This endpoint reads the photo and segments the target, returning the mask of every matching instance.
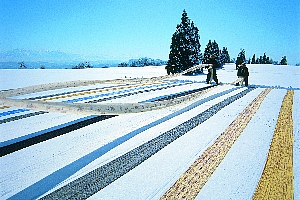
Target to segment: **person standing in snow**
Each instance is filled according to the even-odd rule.
[[[208,85],[212,80],[213,79],[216,83],[217,85],[218,83],[217,75],[216,73],[216,69],[219,65],[217,61],[216,60],[214,55],[213,54],[210,58],[210,59],[208,63],[208,64],[212,64],[213,65],[209,67],[208,70],[207,78],[206,81]]]
[[[239,68],[237,74],[237,75],[239,79],[238,83],[235,85],[238,85],[242,86],[243,84],[244,81],[245,83],[246,88],[248,85],[248,79],[249,73],[248,68],[247,68],[245,63],[242,63]]]

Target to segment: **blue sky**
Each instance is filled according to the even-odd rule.
[[[171,38],[176,29],[176,25],[180,23],[183,10],[187,11],[188,16],[199,29],[201,48],[202,54],[209,39],[216,40],[220,48],[224,46],[228,48],[231,58],[236,57],[241,48],[245,49],[247,58],[252,57],[254,53],[262,56],[264,52],[274,60],[280,61],[285,54],[290,64],[300,63],[300,5],[299,0],[253,0],[249,1],[241,0],[227,0],[223,1],[211,0],[123,0],[18,0],[0,0],[0,11],[0,51],[4,51],[16,49],[41,50],[59,51],[87,55],[100,55],[109,59],[125,59],[141,57],[168,59]]]

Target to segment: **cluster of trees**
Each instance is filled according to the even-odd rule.
[[[193,66],[201,63],[205,64],[209,62],[211,55],[215,56],[220,68],[225,62],[230,62],[230,57],[227,49],[225,46],[221,51],[215,39],[212,43],[210,39],[206,47],[203,56],[200,49],[201,46],[200,41],[200,37],[198,33],[199,32],[198,28],[194,24],[194,22],[189,19],[185,10],[184,9],[181,19],[181,23],[177,25],[176,30],[172,37],[170,48],[169,59],[166,66],[167,73],[170,74],[179,73]],[[196,71],[190,73],[197,74],[202,73],[201,69]]]
[[[24,61],[18,63],[19,65],[19,69],[27,69],[27,67],[24,63]],[[46,66],[42,65],[41,64],[40,69],[45,69],[45,67]]]
[[[74,69],[80,69],[93,68],[93,66],[88,62],[84,62],[80,63],[77,65],[71,68]]]
[[[285,55],[280,62],[274,61],[264,53],[264,55],[257,58],[253,55],[252,59],[247,60],[244,49],[242,48],[235,61],[234,57],[231,61],[228,51],[225,46],[221,51],[216,41],[209,41],[206,47],[203,56],[200,50],[200,37],[198,33],[199,32],[198,28],[194,24],[194,22],[189,19],[185,10],[184,9],[181,19],[181,23],[177,25],[176,30],[172,37],[170,48],[169,59],[165,68],[166,68],[168,74],[179,73],[193,66],[201,63],[205,64],[210,62],[211,56],[215,56],[220,68],[225,63],[235,62],[237,67],[244,62],[254,64],[274,64],[287,65],[287,60]],[[202,71],[198,70],[191,73],[194,74],[202,73]]]
[[[248,63],[255,64],[267,64],[282,65],[288,65],[286,56],[283,56],[280,62],[278,64],[278,61],[274,61],[267,56],[266,57],[266,53],[264,53],[264,55],[259,57],[255,59],[255,53],[253,56],[251,60],[251,61],[250,63],[250,58]]]
[[[136,67],[153,66],[159,66],[167,64],[165,63],[167,62],[159,59],[155,59],[144,57],[145,58],[133,59],[132,59],[127,62],[123,62],[118,65],[118,67]]]
[[[287,56],[283,56],[280,62],[280,65],[288,65],[286,57]],[[276,60],[276,62],[277,62],[277,61]]]
[[[27,67],[24,62],[23,60],[22,62],[17,63],[19,64],[19,69],[27,69]],[[40,69],[45,69],[45,67],[46,66],[42,65],[41,64]]]
[[[266,57],[266,53],[263,54],[265,55],[258,57],[260,58],[256,58],[255,55],[255,53],[253,56],[251,60],[251,63],[249,58],[249,62],[252,64],[273,64],[273,60],[271,59],[267,56]]]
[[[19,62],[21,63],[17,63],[19,64],[19,68],[22,69],[26,69],[27,68],[25,64],[23,63],[25,62]]]
[[[222,52],[220,49],[220,61],[223,66],[225,63],[229,63],[231,62],[228,50],[227,51],[227,47],[223,47]]]
[[[286,56],[283,56],[280,62],[278,64],[278,61],[274,61],[264,53],[264,55],[259,57],[260,58],[256,58],[255,53],[252,58],[251,60],[250,57],[248,61],[246,58],[245,51],[246,50],[242,49],[241,50],[237,57],[236,62],[236,68],[238,68],[238,66],[244,62],[250,64],[266,64],[283,65],[288,65]]]
[[[230,63],[230,57],[228,52],[227,47],[223,47],[223,49],[221,50],[219,50],[219,47],[216,41],[211,42],[211,40],[210,39],[205,49],[204,54],[202,61],[203,64],[207,64],[210,62],[210,58],[211,56],[215,56],[215,58],[219,65],[219,67],[223,66],[226,63]]]

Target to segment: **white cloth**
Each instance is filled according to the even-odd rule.
[[[242,86],[245,78],[244,76],[238,76],[238,80],[239,86]]]
[[[210,83],[213,79],[213,68],[212,67],[210,68],[209,69],[211,75],[210,76]]]

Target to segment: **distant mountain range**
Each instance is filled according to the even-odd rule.
[[[164,65],[166,62],[159,59],[153,59],[145,57],[144,58],[134,59],[130,58],[128,62],[124,62],[124,60],[110,59],[106,56],[97,55],[93,56],[85,56],[77,54],[70,54],[59,51],[48,51],[46,50],[42,51],[38,51],[19,49],[16,49],[4,52],[0,52],[0,69],[19,69],[21,61],[26,68],[31,69],[44,68],[49,69],[71,68],[81,63],[87,62],[95,68],[112,67],[116,67],[123,62],[123,65],[130,66]]]
[[[96,67],[113,66],[111,65],[118,66],[116,65],[122,61],[120,60],[110,60],[102,56],[85,56],[77,54],[69,54],[59,51],[48,51],[46,50],[42,51],[38,51],[19,49],[16,49],[4,52],[0,52],[0,68],[4,69],[5,68],[18,68],[19,64],[17,63],[23,62],[29,68],[38,68],[43,65],[46,68],[69,68],[74,65],[83,62],[89,62],[94,66],[92,67]]]
[[[69,54],[59,51],[50,51],[46,50],[42,51],[38,51],[19,49],[16,49],[4,52],[0,52],[0,62],[23,62],[21,61],[28,62],[72,62],[77,61],[81,62],[88,61],[95,61],[106,60],[108,59],[103,56],[85,56],[77,54]]]

